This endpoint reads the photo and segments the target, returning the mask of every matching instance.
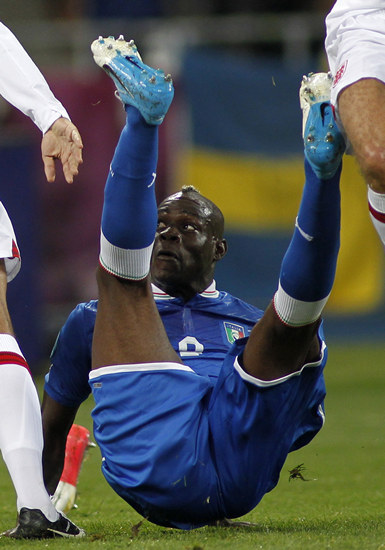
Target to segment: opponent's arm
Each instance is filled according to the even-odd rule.
[[[78,166],[83,163],[82,156],[82,152],[83,146],[81,137],[77,128],[68,118],[59,117],[52,125],[49,129],[43,136],[41,146],[42,160],[43,160],[45,175],[48,182],[53,182],[56,176],[55,167],[55,160],[60,159],[62,164],[63,172],[67,183],[73,183],[73,177],[78,174]]]
[[[66,110],[53,94],[41,72],[13,34],[6,26],[0,23],[0,93],[7,101],[26,115],[34,122],[43,133],[42,154],[47,181],[55,181],[55,170],[54,159],[61,159],[63,170],[67,183],[72,183],[74,175],[78,174],[78,167],[82,162],[82,151],[83,145],[78,130],[71,122]]]

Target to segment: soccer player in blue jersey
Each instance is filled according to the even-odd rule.
[[[328,98],[329,88],[312,90],[304,84],[301,91],[305,122],[305,185],[293,237],[282,264],[277,292],[264,313],[223,291],[216,290],[213,277],[216,263],[226,255],[223,215],[214,203],[189,186],[165,199],[157,209],[154,190],[159,127],[174,96],[171,78],[143,64],[134,44],[111,38],[97,40],[92,45],[95,61],[112,77],[126,112],[126,123],[115,151],[106,184],[102,218],[100,262],[97,273],[100,300],[77,306],[61,331],[52,355],[52,366],[46,378],[43,412],[45,439],[44,471],[48,489],[54,491],[61,474],[66,436],[81,402],[92,392],[95,400],[93,414],[95,438],[102,452],[102,472],[113,489],[143,516],[158,525],[189,529],[244,515],[256,506],[263,496],[275,486],[288,453],[308,443],[323,425],[325,347],[320,316],[332,288],[339,246],[340,214],[339,182],[344,142],[334,122]]]

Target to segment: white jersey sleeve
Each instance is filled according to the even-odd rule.
[[[385,0],[336,0],[336,1],[330,13],[336,16],[345,15],[351,15],[353,10],[358,10],[364,12],[371,9],[381,9],[385,8]]]
[[[21,258],[14,231],[13,226],[6,210],[2,203],[0,201],[0,258],[4,259],[7,276],[7,281],[9,282],[15,278],[21,267]]]
[[[42,74],[15,36],[4,24],[0,23],[0,95],[11,104],[30,118],[44,134],[56,120],[61,116],[69,118],[68,113],[60,102],[55,98]]]

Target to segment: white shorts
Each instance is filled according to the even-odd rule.
[[[14,231],[12,224],[6,210],[0,201],[0,258],[4,258],[7,275],[7,281],[9,282],[15,278],[21,267],[21,258]]]
[[[326,18],[326,24],[327,32],[325,46],[330,70],[334,78],[331,91],[331,102],[335,109],[337,120],[342,131],[344,133],[343,127],[339,118],[337,101],[339,93],[348,86],[364,78],[375,78],[385,83],[385,9],[349,9],[343,10],[344,1],[338,2]],[[385,1],[382,0],[381,4],[385,7]],[[345,4],[350,3],[345,0]]]
[[[330,69],[334,78],[332,89],[332,102],[335,106],[338,95],[342,89],[363,78],[375,78],[385,82],[385,9],[365,11],[361,9],[345,14],[341,13],[335,14],[333,10],[326,18],[326,24],[327,32],[325,46]]]

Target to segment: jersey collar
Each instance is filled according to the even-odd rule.
[[[197,295],[207,298],[219,298],[219,292],[216,288],[216,283],[214,279],[212,282],[203,292]],[[168,300],[176,298],[170,295],[169,295],[160,289],[152,283],[152,291],[155,299],[160,300]]]

